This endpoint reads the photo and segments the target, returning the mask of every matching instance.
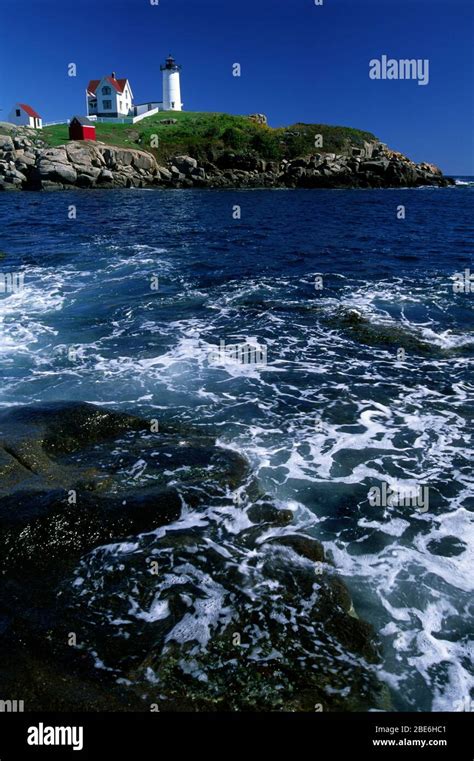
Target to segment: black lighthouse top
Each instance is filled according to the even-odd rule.
[[[170,54],[166,60],[165,64],[160,67],[161,71],[166,70],[176,71],[181,69],[180,65],[176,64],[175,60]]]

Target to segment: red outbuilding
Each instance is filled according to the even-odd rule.
[[[96,130],[95,126],[88,118],[80,116],[74,116],[71,120],[69,126],[69,140],[96,140]]]

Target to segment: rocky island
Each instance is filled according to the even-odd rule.
[[[434,186],[444,187],[455,184],[453,180],[444,176],[439,168],[429,163],[415,163],[402,154],[389,148],[370,133],[350,128],[297,124],[290,128],[271,129],[262,114],[245,117],[230,116],[225,114],[193,114],[180,112],[176,118],[151,117],[132,129],[127,125],[97,124],[97,141],[69,141],[67,125],[58,125],[40,130],[0,123],[0,190],[44,190],[118,188],[369,188]]]

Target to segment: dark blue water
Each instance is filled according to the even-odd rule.
[[[88,401],[127,411],[213,427],[221,444],[245,454],[265,491],[294,512],[296,522],[322,540],[351,590],[357,612],[376,627],[384,649],[381,676],[390,686],[395,707],[404,710],[455,709],[473,688],[471,631],[473,474],[472,469],[473,349],[473,301],[467,269],[474,272],[472,257],[474,188],[467,186],[445,189],[349,191],[109,191],[0,195],[1,272],[24,274],[24,288],[0,295],[1,407],[57,399]],[[371,507],[367,495],[371,486],[385,482],[400,489],[429,488],[428,510],[399,505]],[[220,343],[265,347],[267,363],[214,362],[213,353]],[[405,220],[396,218],[399,206],[405,206]],[[241,219],[233,219],[236,205],[241,207]],[[133,478],[144,478],[138,463]]]

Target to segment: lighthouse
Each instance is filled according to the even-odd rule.
[[[166,60],[165,64],[160,66],[163,73],[163,109],[166,111],[181,111],[183,106],[181,101],[180,76],[181,66],[177,64],[171,54]]]

